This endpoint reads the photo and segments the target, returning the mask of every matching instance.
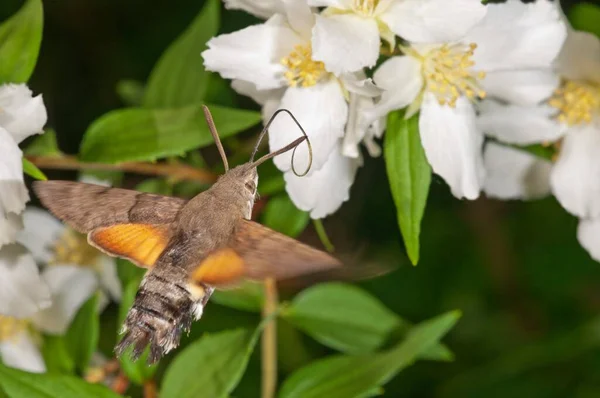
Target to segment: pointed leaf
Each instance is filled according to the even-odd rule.
[[[196,148],[211,145],[213,141],[200,105],[192,105],[187,107],[166,109],[145,109],[129,108],[109,112],[98,119],[87,129],[82,143],[81,152],[81,160],[114,163],[128,161],[150,161],[169,156],[175,156]],[[221,138],[236,134],[258,123],[261,119],[260,113],[251,111],[233,109],[209,105]]]
[[[164,53],[153,70],[150,77],[143,102],[145,107],[177,107],[203,102],[208,86],[210,73],[205,71],[201,54],[206,47],[206,43],[209,39],[217,34],[220,18],[220,6],[218,0],[208,0],[199,14],[187,29]]]
[[[76,368],[83,372],[86,369],[93,354],[97,349],[99,338],[99,329],[98,294],[94,294],[79,310],[66,333],[65,337],[68,342],[67,349],[75,364]]]
[[[177,356],[166,372],[160,394],[161,398],[225,398],[230,394],[239,382],[246,368],[249,357],[253,350],[258,336],[258,332],[245,330],[232,330],[210,335],[206,334],[200,339],[189,346]]]
[[[65,336],[45,335],[41,350],[48,373],[71,374],[75,368],[75,364],[68,351]]]
[[[0,84],[9,83],[24,83],[28,81],[36,65],[42,38],[43,20],[43,9],[41,0],[28,0],[22,8],[14,15],[6,21],[0,24]]]
[[[55,130],[51,129],[47,129],[42,135],[36,136],[32,142],[28,146],[24,151],[25,155],[32,156],[60,156],[61,152],[58,147]]]
[[[396,207],[399,226],[402,233],[408,255],[412,263],[416,265],[419,259],[419,239],[421,228],[421,222],[424,212],[428,195],[431,178],[431,169],[424,152],[419,135],[418,114],[405,121],[403,111],[395,111],[388,114],[387,129],[384,142],[384,153],[389,183]]]
[[[19,370],[6,367],[0,364],[0,387],[5,391],[6,395],[12,398],[117,398],[121,396],[101,385],[87,383],[82,380],[72,376],[30,373]]]
[[[284,383],[279,394],[279,398],[316,398],[320,397],[339,398],[371,396],[376,388],[386,383],[403,369],[414,363],[418,356],[438,342],[451,328],[456,322],[460,315],[455,311],[442,315],[418,325],[410,332],[405,340],[389,351],[379,354],[371,354],[356,356],[334,356],[314,362],[292,374]]]
[[[43,172],[37,168],[37,166],[32,163],[27,159],[26,158],[22,158],[23,170],[24,173],[37,180],[47,180],[47,178]]]
[[[233,289],[223,290],[216,290],[211,297],[211,301],[227,307],[233,308],[244,311],[259,313],[262,309],[264,301],[264,289],[262,284],[248,281]]]

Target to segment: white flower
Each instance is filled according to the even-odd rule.
[[[33,314],[27,319],[20,319],[12,317],[0,316],[0,358],[5,365],[32,372],[45,372],[45,365],[39,347],[39,333],[60,334],[65,333],[71,321],[83,303],[89,298],[96,288],[96,281],[91,271],[72,266],[65,266],[61,267],[49,267],[42,273],[43,285],[31,286],[30,289],[39,289],[48,286],[50,291],[52,302],[51,306]]]
[[[9,316],[19,318],[28,317],[42,309],[46,308],[51,304],[50,299],[50,293],[49,289],[40,277],[38,268],[33,257],[21,246],[15,244],[11,244],[0,248],[0,316]]]
[[[385,90],[379,103],[368,113],[366,121],[375,120],[393,110],[407,107],[406,117],[412,116],[420,109],[419,125],[422,143],[428,160],[434,171],[445,179],[455,196],[474,200],[479,194],[484,175],[481,153],[483,134],[476,124],[475,107],[479,99],[489,96],[505,99],[523,96],[523,87],[515,82],[530,81],[532,88],[528,100],[549,94],[554,88],[556,81],[547,70],[539,70],[547,67],[557,55],[565,36],[565,27],[556,8],[548,0],[540,0],[535,3],[524,4],[517,0],[509,0],[502,4],[490,4],[485,18],[458,41],[453,41],[456,32],[448,25],[440,26],[438,37],[442,44],[415,44],[402,48],[404,56],[390,58],[375,72],[374,79],[377,86]],[[447,38],[441,38],[444,26],[448,31]]]
[[[122,293],[121,285],[117,273],[115,259],[102,253],[88,244],[86,237],[63,224],[46,211],[32,207],[27,207],[23,214],[24,228],[19,235],[19,242],[28,248],[37,262],[41,264],[47,264],[49,268],[76,267],[93,271],[103,292],[115,301],[120,301]]]
[[[393,48],[395,41],[395,34],[410,42],[417,43],[433,43],[458,40],[485,16],[486,8],[481,2],[472,0],[308,0],[309,5],[327,7],[322,14],[317,16],[312,38],[314,59],[324,62],[327,69],[336,74],[356,71],[366,67],[374,66],[379,56],[380,46],[380,37],[388,42]]]
[[[376,117],[370,124],[359,119],[361,110],[373,105],[373,98],[381,93],[361,72],[339,75],[332,73],[322,63],[312,58],[311,35],[315,17],[305,3],[297,2],[285,2],[285,13],[294,17],[289,19],[279,14],[274,15],[266,23],[249,27],[240,31],[216,37],[208,42],[208,49],[203,54],[206,68],[220,73],[223,77],[234,79],[233,86],[238,92],[251,97],[263,105],[263,116],[266,121],[277,108],[289,109],[301,124],[311,140],[313,151],[313,166],[307,177],[299,178],[293,175],[290,152],[276,157],[274,162],[285,174],[289,195],[299,208],[312,212],[312,217],[322,217],[335,211],[347,197],[356,171],[356,161],[359,155],[356,147],[361,140],[366,142],[371,152],[376,153],[377,149],[372,140],[382,132]],[[282,116],[274,120],[269,130],[269,143],[272,150],[278,149],[288,144],[299,136],[298,128],[289,117]],[[309,157],[306,145],[300,145],[295,155],[295,167],[300,173],[306,168]],[[351,156],[350,160],[340,161],[341,142],[346,132],[348,136],[343,146],[344,154]],[[335,183],[339,179],[350,183]]]
[[[31,91],[24,85],[7,84],[0,86],[0,247],[14,241],[16,233],[20,226],[20,222],[17,216],[22,212],[29,197],[23,178],[22,161],[22,153],[18,146],[21,141],[31,135],[41,133],[47,118],[46,112],[41,95],[33,98]]]
[[[561,87],[535,103],[521,106],[515,105],[508,106],[497,103],[486,104],[482,109],[480,124],[487,133],[504,142],[518,144],[530,144],[534,143],[553,144],[558,154],[553,165],[550,177],[551,190],[563,207],[573,214],[583,219],[590,220],[600,218],[600,40],[592,34],[571,30],[557,61],[556,70],[562,79]]]

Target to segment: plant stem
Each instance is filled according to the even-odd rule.
[[[274,398],[276,393],[277,381],[277,330],[276,317],[273,316],[271,320],[265,325],[262,335],[261,347],[262,361],[262,398]],[[263,308],[263,319],[270,316],[277,310],[278,298],[276,283],[273,278],[267,278],[264,283],[265,293],[265,300]]]
[[[146,398],[156,398],[158,397],[157,393],[156,382],[153,380],[146,380],[143,385],[143,397]]]
[[[111,387],[111,389],[115,392],[120,395],[123,395],[127,390],[129,386],[129,380],[127,376],[122,372],[119,372]]]
[[[196,181],[209,184],[214,182],[218,176],[208,171],[194,168],[184,164],[149,163],[137,162],[128,162],[116,164],[112,164],[85,162],[80,161],[73,156],[66,155],[61,157],[43,156],[28,156],[27,159],[40,168],[44,169],[77,170],[91,170],[114,171],[121,171],[147,175],[156,175],[168,177],[178,180],[187,180]]]
[[[322,243],[327,251],[331,253],[335,250],[334,246],[331,242],[328,236],[322,223],[321,219],[313,219],[313,223],[319,238]]]

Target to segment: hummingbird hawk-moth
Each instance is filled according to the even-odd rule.
[[[133,359],[137,360],[149,344],[150,348],[148,363],[154,363],[178,345],[182,332],[188,332],[193,319],[199,319],[214,289],[233,285],[245,279],[260,281],[269,278],[281,280],[341,267],[341,262],[329,254],[311,247],[250,220],[252,210],[256,196],[258,179],[257,166],[277,155],[293,149],[306,140],[310,150],[308,138],[292,114],[285,110],[279,110],[271,119],[282,111],[288,112],[305,135],[285,147],[254,161],[260,141],[269,129],[269,121],[259,137],[250,161],[229,170],[226,157],[208,108],[204,107],[206,118],[224,163],[225,173],[207,190],[188,200],[128,190],[67,181],[39,181],[34,183],[34,190],[44,206],[76,230],[87,235],[89,243],[108,255],[124,258],[147,270],[122,329],[123,337],[114,350],[119,357],[131,345]]]

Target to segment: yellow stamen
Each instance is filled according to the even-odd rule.
[[[6,316],[0,316],[0,341],[8,341],[14,339],[17,335],[28,327],[28,322],[25,320],[15,318]]]
[[[309,43],[308,45],[297,45],[289,55],[281,60],[281,64],[288,69],[284,74],[285,77],[288,81],[289,86],[294,87],[300,86],[303,87],[315,86],[326,73],[325,67],[323,63],[312,59],[312,49]]]
[[[588,124],[592,121],[593,117],[600,113],[600,85],[581,81],[565,80],[561,85],[554,93],[550,100],[548,101],[549,105],[561,111],[556,118],[561,122],[571,126],[582,124]]]
[[[54,257],[50,262],[50,264],[71,264],[83,266],[90,266],[92,267],[96,265],[100,252],[96,249],[88,244],[87,241],[86,236],[78,233],[71,229],[66,229],[62,236],[55,242],[54,249]]]
[[[480,82],[485,76],[485,72],[477,72],[472,69],[475,63],[472,59],[474,52],[477,46],[474,42],[466,46],[464,44],[444,45],[435,49],[422,58],[423,64],[423,72],[426,83],[426,89],[435,94],[440,105],[447,105],[451,107],[455,107],[457,101],[460,96],[465,96],[472,101],[485,98],[486,92],[480,87]]]
[[[372,15],[378,4],[379,0],[354,0],[353,8],[355,12],[363,14],[367,16],[368,16]]]

